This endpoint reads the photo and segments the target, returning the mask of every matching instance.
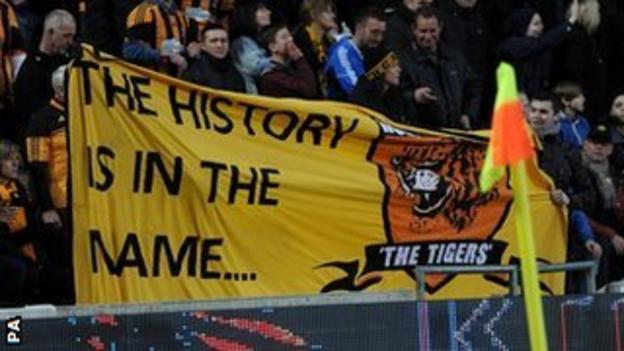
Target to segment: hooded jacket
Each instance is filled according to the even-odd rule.
[[[506,21],[505,30],[507,37],[499,47],[498,51],[498,55],[502,60],[507,61],[513,65],[517,73],[519,88],[530,95],[546,88],[548,84],[552,59],[552,54],[555,47],[564,39],[565,33],[572,29],[568,23],[563,23],[536,38],[526,36],[526,31],[531,20],[536,11],[531,9],[521,9],[513,12],[509,19]]]

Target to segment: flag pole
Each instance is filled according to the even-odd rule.
[[[521,161],[511,165],[512,171],[512,181],[514,196],[514,205],[516,209],[516,228],[518,240],[520,247],[523,294],[530,338],[531,350],[536,351],[543,351],[548,350],[544,320],[543,310],[535,250],[535,246],[530,209],[529,207],[528,184],[525,164],[526,160]]]

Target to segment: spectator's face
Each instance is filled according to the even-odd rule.
[[[386,22],[370,17],[363,22],[359,25],[362,35],[362,44],[366,47],[377,47],[383,40],[386,28]]]
[[[264,6],[260,6],[256,11],[255,15],[256,19],[256,24],[257,24],[259,28],[264,28],[270,25],[271,23],[271,12],[268,8]]]
[[[585,103],[586,99],[584,95],[585,94],[580,94],[576,96],[569,102],[569,108],[574,111],[578,113],[582,113],[585,109]]]
[[[288,48],[290,44],[294,41],[291,34],[287,28],[283,28],[276,32],[275,38],[273,42],[269,44],[269,49],[273,55],[278,55],[284,57],[288,57]]]
[[[544,28],[544,26],[540,15],[536,13],[535,13],[532,18],[527,28],[526,36],[536,38],[541,36],[543,32]]]
[[[227,31],[220,29],[213,29],[205,32],[204,37],[204,50],[210,55],[216,58],[221,59],[225,58],[228,54],[229,50],[229,40]]]
[[[401,69],[399,64],[397,61],[397,63],[393,65],[387,69],[384,75],[384,78],[385,82],[391,86],[399,86]]]
[[[336,15],[331,7],[328,7],[328,8],[317,15],[316,21],[320,24],[322,28],[328,31],[333,29],[337,29],[336,19]]]
[[[556,121],[553,105],[551,101],[533,100],[530,102],[529,115],[529,122],[536,132],[547,129],[554,125]]]
[[[615,119],[621,123],[624,123],[624,95],[618,95],[614,100],[611,108],[610,115],[615,118]]]
[[[404,0],[403,2],[406,7],[411,11],[414,12],[419,8],[423,6],[432,4],[434,0]]]
[[[18,163],[17,158],[12,155],[0,161],[0,176],[5,179],[17,179],[18,177],[19,164]]]
[[[438,45],[441,29],[440,23],[437,18],[433,17],[430,18],[418,17],[412,27],[413,35],[416,41],[416,45],[420,48],[431,51],[436,51]]]
[[[475,7],[478,1],[479,0],[455,0],[456,3],[459,7],[464,8],[471,8]]]
[[[66,21],[62,21],[60,25],[54,28],[50,28],[50,38],[52,46],[53,53],[62,54],[66,52],[73,43],[74,38],[76,31],[76,25],[72,22]]]
[[[592,141],[588,139],[583,145],[583,149],[587,155],[592,161],[597,162],[602,162],[607,160],[613,151],[613,143],[600,143]]]

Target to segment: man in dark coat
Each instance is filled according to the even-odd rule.
[[[411,98],[420,122],[423,126],[470,129],[474,126],[478,114],[481,98],[477,84],[477,80],[463,56],[440,42],[440,35],[442,28],[442,23],[438,14],[433,8],[427,6],[419,9],[415,15],[415,20],[412,26],[413,42],[411,46],[402,51],[399,55],[403,74],[401,85],[403,93]]]
[[[245,85],[242,76],[233,64],[229,54],[229,39],[228,34],[223,26],[209,23],[203,31],[203,45],[202,52],[197,60],[183,73],[182,78],[188,81],[211,88],[241,92],[245,93]]]
[[[64,10],[54,10],[45,17],[42,38],[37,50],[28,54],[18,74],[14,84],[15,102],[15,112],[10,125],[15,141],[19,143],[23,143],[26,129],[32,113],[48,103],[53,94],[50,82],[51,74],[60,66],[69,61],[68,51],[73,42],[76,31],[76,24],[72,15]]]
[[[399,52],[410,46],[412,41],[411,27],[410,26],[413,21],[414,14],[419,7],[432,4],[433,0],[403,0],[390,17],[387,22],[386,34],[384,38],[385,44],[388,49],[395,52]]]

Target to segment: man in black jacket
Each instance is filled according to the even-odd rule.
[[[245,86],[244,81],[240,73],[233,64],[229,55],[229,39],[227,31],[221,25],[209,23],[203,31],[203,48],[199,58],[183,73],[182,78],[188,81],[201,85],[217,89],[227,90],[245,93]]]
[[[403,0],[401,4],[396,9],[392,15],[388,18],[386,33],[384,40],[387,48],[395,52],[398,52],[410,46],[412,39],[410,26],[413,20],[414,14],[416,10],[423,6],[431,4],[434,0]]]
[[[76,24],[72,15],[64,10],[54,10],[45,17],[42,38],[36,51],[28,53],[26,59],[21,67],[14,84],[15,102],[15,111],[10,122],[10,126],[14,141],[21,144],[24,140],[25,132],[29,122],[31,114],[48,103],[53,94],[50,82],[50,78],[55,69],[69,61],[68,52],[74,41],[74,36],[76,32]]]
[[[447,0],[438,2],[445,25],[444,31],[442,36],[445,43],[452,48],[460,52],[467,61],[475,75],[479,79],[478,90],[483,97],[483,101],[478,118],[478,127],[488,127],[494,102],[494,97],[496,88],[494,75],[495,65],[494,42],[485,20],[477,9],[478,0]]]
[[[403,74],[401,85],[403,93],[411,98],[414,103],[419,122],[425,126],[437,128],[454,128],[471,129],[476,120],[481,100],[481,96],[477,86],[478,82],[462,55],[440,42],[440,35],[442,28],[442,23],[439,15],[433,8],[426,6],[417,10],[411,27],[413,36],[413,44],[399,54]]]

